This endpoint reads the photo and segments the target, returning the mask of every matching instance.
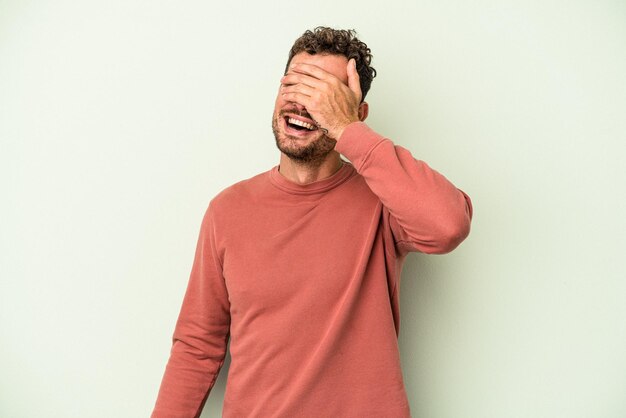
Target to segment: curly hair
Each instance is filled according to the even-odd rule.
[[[373,79],[376,75],[376,71],[371,65],[372,56],[370,48],[363,42],[358,39],[354,30],[339,30],[321,26],[316,28],[312,31],[308,30],[295,41],[290,51],[285,71],[286,74],[293,56],[301,52],[306,52],[312,55],[317,54],[327,54],[342,55],[349,59],[354,58],[356,62],[356,68],[359,75],[363,101],[370,88]]]

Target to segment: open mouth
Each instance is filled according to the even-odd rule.
[[[299,131],[313,131],[317,129],[317,126],[316,126],[312,124],[292,117],[286,116],[285,119],[286,125],[290,128]]]

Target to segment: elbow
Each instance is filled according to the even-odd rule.
[[[439,232],[433,240],[433,245],[426,253],[435,254],[446,254],[457,248],[465,239],[469,235],[471,219],[468,215],[461,217],[454,222],[447,223],[439,228]]]
[[[434,254],[445,254],[450,252],[459,246],[469,234],[471,226],[471,222],[473,215],[473,208],[471,200],[467,194],[459,190],[463,198],[462,200],[464,204],[460,206],[455,216],[449,217],[447,222],[442,225],[440,229],[441,233],[439,236],[438,245]]]
[[[429,254],[445,254],[450,252],[457,248],[466,238],[470,232],[471,221],[473,216],[473,207],[470,198],[465,193],[461,191],[462,200],[458,203],[443,205],[431,212],[432,216],[422,224],[422,234],[415,230],[409,234],[413,250]]]

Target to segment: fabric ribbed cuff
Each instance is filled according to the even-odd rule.
[[[345,128],[335,147],[335,150],[349,159],[358,171],[362,166],[371,151],[378,145],[386,139],[382,136],[373,130],[364,122],[353,122]]]

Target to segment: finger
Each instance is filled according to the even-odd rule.
[[[310,101],[310,96],[308,96],[302,93],[296,92],[287,92],[289,93],[284,93],[282,94],[282,98],[286,101],[293,102],[297,103],[307,108],[309,107]]]
[[[302,74],[293,73],[289,73],[281,78],[281,83],[285,85],[294,85],[299,83],[315,88],[319,89],[323,87],[324,82],[310,76]]]
[[[358,96],[359,102],[361,101],[362,93],[360,86],[360,78],[357,70],[356,69],[356,62],[353,57],[349,62],[347,67],[348,81],[348,85],[351,90]]]
[[[307,96],[312,96],[315,90],[313,87],[303,84],[298,83],[298,84],[287,85],[283,85],[283,86],[281,90],[283,94],[286,93],[292,93],[294,92],[301,93]]]
[[[290,70],[294,72],[308,75],[317,79],[322,80],[336,79],[336,77],[332,74],[319,67],[312,64],[303,63],[294,64],[290,69]]]

